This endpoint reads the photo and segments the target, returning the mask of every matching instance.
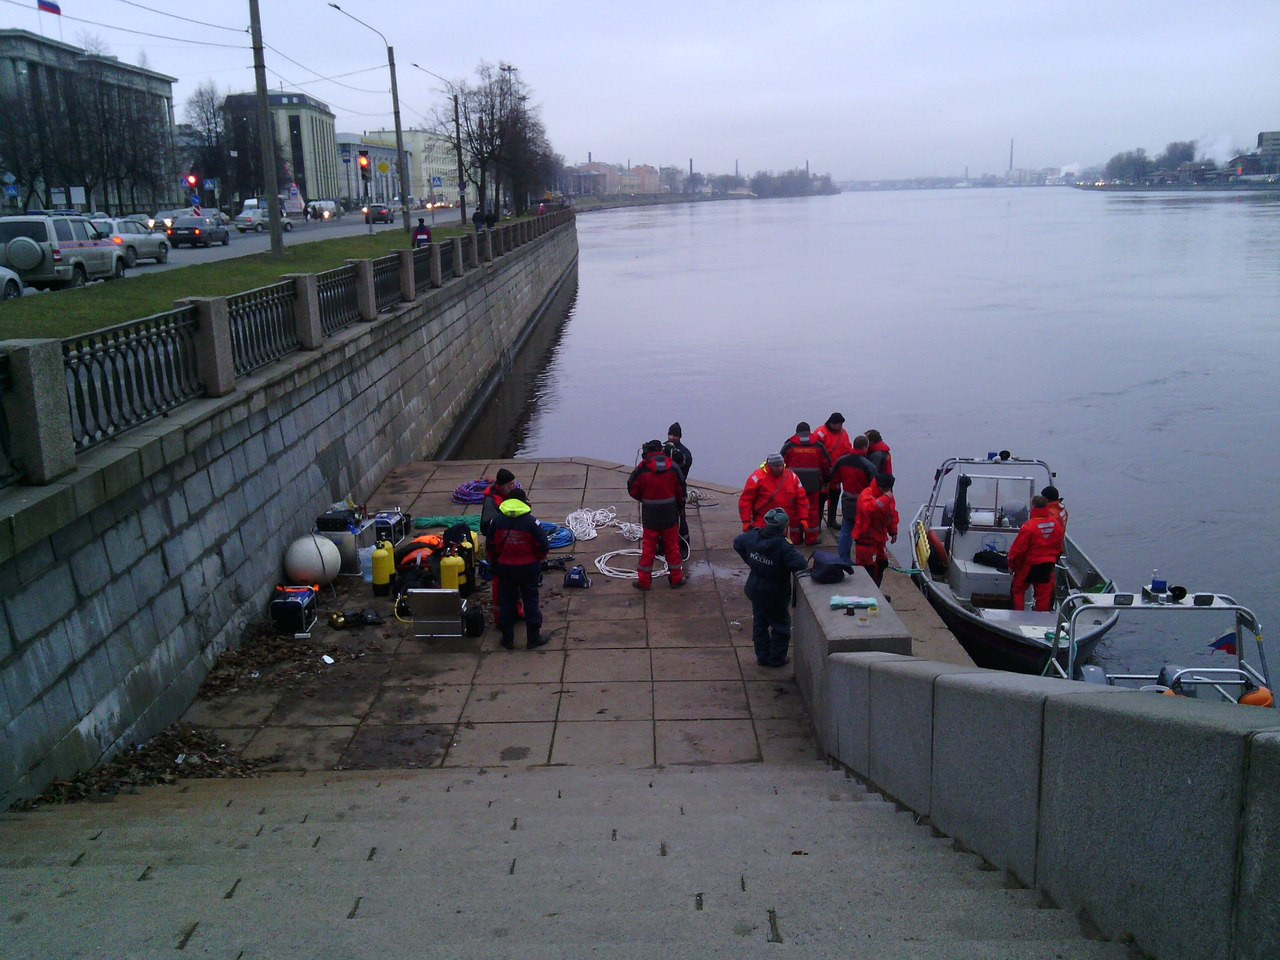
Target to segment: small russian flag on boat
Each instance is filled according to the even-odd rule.
[[[40,12],[49,13],[57,15],[61,15],[60,5],[54,0],[37,0],[37,7]]]
[[[1213,641],[1209,645],[1212,652],[1222,651],[1230,655],[1237,654],[1236,639],[1235,633],[1227,633]]]

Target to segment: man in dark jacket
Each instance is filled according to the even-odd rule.
[[[516,497],[508,497],[503,501],[489,530],[486,549],[487,557],[499,582],[501,645],[507,649],[513,649],[518,602],[523,604],[528,649],[535,649],[548,641],[540,636],[541,618],[538,591],[542,561],[549,553],[548,539],[526,502]]]
[[[791,631],[790,604],[793,574],[805,569],[808,561],[787,541],[788,517],[784,510],[775,507],[766,514],[764,527],[743,532],[734,540],[734,548],[751,569],[744,589],[753,609],[753,639],[757,663],[764,667],[781,667],[786,663]]]
[[[842,457],[834,464],[833,479],[839,483],[841,491],[842,523],[838,539],[837,551],[840,559],[847,564],[852,564],[853,537],[852,532],[856,521],[859,497],[862,491],[871,485],[877,475],[878,471],[867,455],[869,447],[868,439],[862,434],[853,439],[853,452]]]
[[[821,516],[820,499],[831,481],[832,461],[825,446],[811,434],[809,423],[802,421],[797,424],[795,434],[784,443],[780,452],[785,464],[797,475],[808,497],[808,511],[804,521],[804,543],[811,546],[819,544]]]
[[[682,555],[678,536],[679,506],[687,496],[684,476],[671,458],[664,454],[662,442],[655,439],[644,443],[643,458],[630,475],[627,485],[629,495],[640,502],[643,534],[641,555],[637,569],[638,579],[633,585],[645,591],[651,588],[653,562],[661,539],[669,570],[668,581],[670,587],[678,589],[684,582]]]
[[[663,451],[681,471],[687,486],[692,464],[692,454],[682,441],[682,429],[679,422],[673,422],[669,428],[667,441],[663,446]],[[686,503],[682,500],[679,506],[679,531],[682,561],[688,559],[690,549],[689,534],[686,512]]]

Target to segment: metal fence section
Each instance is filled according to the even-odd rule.
[[[194,344],[199,315],[195,306],[189,306],[62,341],[73,440],[77,450],[84,450],[138,424],[151,420],[203,393]]]
[[[317,275],[318,298],[323,333],[327,336],[359,320],[359,314],[355,266],[347,265]]]
[[[430,246],[413,250],[414,279],[415,294],[421,294],[430,288],[431,284],[430,267]]]
[[[399,257],[394,255],[373,259],[373,270],[376,306],[379,312],[391,309],[399,304],[401,299],[399,261]]]
[[[298,349],[300,345],[295,320],[296,289],[294,281],[285,281],[226,298],[234,359],[234,370],[237,377],[245,375]]]
[[[454,276],[454,246],[451,239],[439,244],[441,263],[442,279],[445,283]]]
[[[9,358],[7,353],[0,353],[0,489],[12,483],[18,478],[19,474],[12,461],[12,448],[9,427],[2,398],[12,387]]]

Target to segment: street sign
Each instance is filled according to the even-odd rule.
[[[377,170],[381,173],[385,175],[389,172],[390,168],[389,164],[385,161],[380,161],[377,165]]]
[[[350,165],[351,161],[351,158],[349,154],[344,154],[342,157],[342,162],[347,165]]]
[[[11,184],[5,186],[5,195],[12,198],[18,197],[19,193],[17,186]]]
[[[198,207],[200,204],[200,198],[199,194],[193,192],[190,196],[190,198],[192,205]]]
[[[16,181],[17,177],[10,172],[6,172],[1,179],[2,179],[5,185],[13,185]]]
[[[216,181],[212,179],[204,180],[203,188],[206,190],[212,190],[216,189]]]
[[[431,186],[434,188],[443,188],[443,177],[434,176],[431,180]]]

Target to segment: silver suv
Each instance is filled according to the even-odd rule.
[[[7,266],[19,274],[25,284],[38,288],[78,287],[93,279],[112,279],[124,276],[125,260],[123,252],[83,217],[30,215],[0,218],[0,265]]]

